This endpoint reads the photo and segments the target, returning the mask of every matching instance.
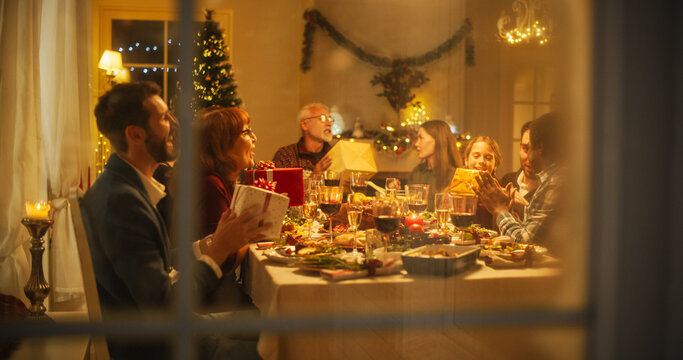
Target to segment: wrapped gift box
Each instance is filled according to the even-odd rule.
[[[238,215],[239,215],[251,206],[258,205],[260,209],[266,213],[263,223],[270,223],[274,225],[264,234],[272,238],[279,238],[282,226],[288,207],[289,199],[288,197],[277,193],[252,186],[242,185],[236,185],[230,208]]]
[[[252,185],[256,179],[263,178],[269,181],[275,181],[276,183],[275,192],[286,195],[289,199],[289,206],[298,206],[303,205],[304,194],[303,179],[303,170],[300,168],[275,168],[277,169],[257,170],[245,170],[245,185]]]
[[[455,172],[454,176],[449,187],[449,191],[453,193],[461,194],[466,195],[476,195],[472,189],[478,189],[478,184],[475,178],[480,172],[477,170],[473,170],[467,169],[457,168]]]
[[[332,160],[329,170],[333,171],[340,174],[340,178],[342,185],[350,179],[350,173],[354,171],[363,172],[368,174],[368,179],[377,172],[377,168],[371,144],[358,142],[353,142],[344,140],[340,140],[329,150],[328,155]]]

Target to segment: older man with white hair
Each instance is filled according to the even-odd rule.
[[[302,132],[302,136],[297,143],[284,146],[277,150],[273,158],[273,161],[276,167],[283,168],[299,167],[314,173],[323,173],[331,164],[332,160],[327,154],[331,147],[329,143],[332,139],[332,126],[334,122],[329,113],[329,109],[326,105],[319,103],[312,103],[303,106],[298,115],[297,119]]]

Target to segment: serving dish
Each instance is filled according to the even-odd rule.
[[[423,246],[403,252],[402,255],[403,267],[409,274],[423,275],[442,276],[447,277],[465,270],[474,264],[481,249],[479,246],[460,246],[433,244]]]

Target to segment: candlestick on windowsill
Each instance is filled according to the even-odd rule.
[[[50,286],[47,282],[44,275],[42,261],[43,252],[45,251],[44,242],[42,238],[53,223],[49,218],[49,204],[42,203],[34,204],[26,203],[27,217],[22,219],[22,223],[27,229],[31,237],[31,247],[30,249],[32,260],[31,272],[27,283],[24,288],[24,293],[31,302],[28,320],[54,322],[45,313],[46,309],[43,303],[50,291]]]

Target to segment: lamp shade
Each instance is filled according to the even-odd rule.
[[[121,54],[120,52],[108,50],[105,50],[101,57],[97,68],[105,70],[109,73],[112,72],[117,72],[123,69]]]

